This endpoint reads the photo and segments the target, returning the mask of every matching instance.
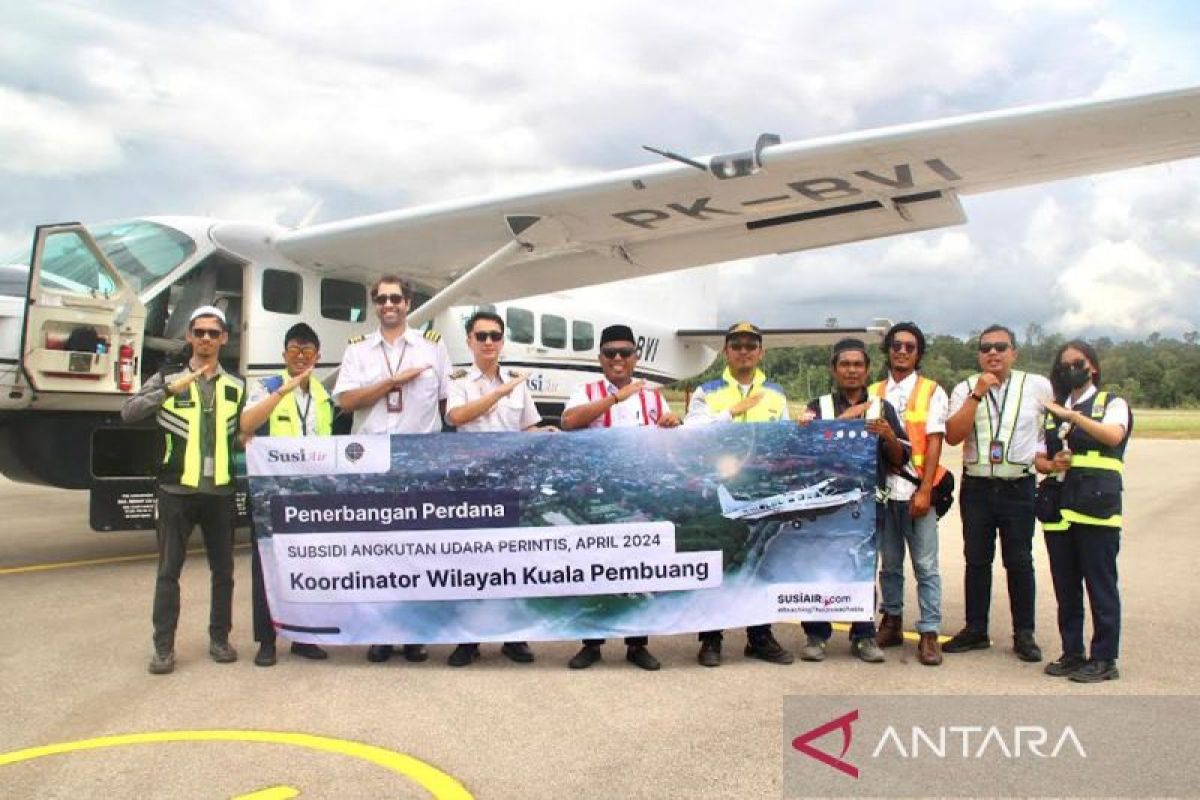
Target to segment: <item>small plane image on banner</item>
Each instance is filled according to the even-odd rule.
[[[853,518],[858,518],[861,513],[861,505],[865,492],[859,487],[838,493],[833,477],[802,488],[755,500],[737,500],[723,484],[718,487],[717,494],[723,516],[730,519],[760,520],[769,518],[792,522],[793,526],[800,527],[802,519],[815,520],[817,516],[832,513],[849,504]]]

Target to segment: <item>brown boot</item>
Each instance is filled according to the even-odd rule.
[[[883,648],[901,646],[903,642],[902,616],[884,613],[877,632],[876,641],[879,647]]]
[[[925,632],[920,634],[918,646],[918,659],[921,664],[932,666],[940,665],[943,659],[937,633],[931,632]]]

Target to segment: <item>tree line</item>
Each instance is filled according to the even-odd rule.
[[[1089,341],[1098,351],[1104,388],[1125,398],[1135,406],[1158,408],[1200,408],[1200,336],[1191,330],[1180,341],[1153,333],[1145,340],[1116,342],[1106,336]],[[830,347],[770,348],[768,340],[768,350],[763,368],[769,378],[783,386],[790,400],[798,402],[824,394],[830,390],[829,359]],[[978,371],[977,332],[963,338],[941,334],[927,334],[927,348],[921,367],[922,374],[939,382],[949,393],[955,384]],[[1045,334],[1039,325],[1033,324],[1018,333],[1018,369],[1048,375],[1055,352],[1070,338],[1056,333]],[[869,342],[873,380],[883,374],[886,361],[878,344]],[[704,374],[685,383],[691,387],[720,376],[724,368],[723,359],[719,359]]]

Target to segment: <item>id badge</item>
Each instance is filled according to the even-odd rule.
[[[989,463],[994,465],[1003,463],[1004,459],[1004,443],[999,440],[992,440],[989,446]]]
[[[387,393],[387,409],[388,413],[401,413],[403,409],[402,390],[396,389]]]

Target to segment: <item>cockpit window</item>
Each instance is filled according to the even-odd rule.
[[[195,252],[195,242],[183,233],[159,224],[144,220],[127,220],[119,222],[87,227],[98,245],[126,281],[138,293],[174,269]]]

